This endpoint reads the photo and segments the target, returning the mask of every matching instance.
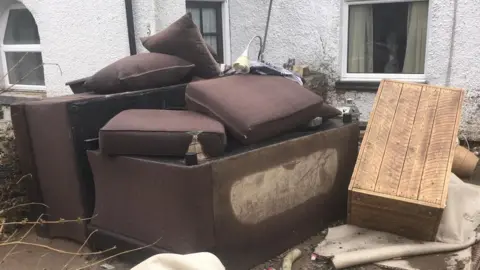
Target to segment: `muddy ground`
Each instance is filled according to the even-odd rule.
[[[16,246],[12,245],[3,246],[0,243],[0,260],[4,260],[0,265],[0,270],[70,270],[74,269],[99,270],[105,270],[101,266],[104,262],[98,263],[105,258],[97,255],[85,256],[74,256],[76,255],[58,253],[57,251],[61,251],[69,253],[86,253],[91,252],[86,248],[82,248],[79,244],[60,239],[47,239],[38,237],[33,230],[21,241],[31,243],[33,245],[21,244]],[[302,252],[302,256],[293,264],[293,270],[329,270],[334,268],[325,262],[312,262],[310,258],[312,252],[318,243],[324,239],[326,233],[320,233],[297,246]],[[250,270],[262,270],[271,267],[280,270],[284,253],[275,258],[256,267]],[[115,270],[126,270],[134,266],[115,260],[108,261],[108,263],[113,266]],[[29,228],[25,228],[9,241],[21,239],[23,237]],[[376,267],[361,267],[354,270],[374,270],[381,269]],[[45,249],[40,245],[46,245],[58,250],[56,251]]]

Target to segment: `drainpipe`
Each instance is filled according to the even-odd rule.
[[[130,51],[130,55],[134,55],[137,54],[136,43],[135,33],[134,24],[133,13],[132,0],[125,0],[126,18],[127,22],[127,26],[129,43]]]
[[[454,0],[453,7],[453,17],[451,33],[450,41],[450,45],[448,62],[447,73],[445,85],[450,87],[451,81],[453,60],[454,54],[454,49],[456,32],[457,18],[458,0]]]

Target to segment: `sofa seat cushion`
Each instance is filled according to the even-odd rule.
[[[99,135],[100,148],[103,153],[110,155],[129,155],[152,156],[171,156],[184,157],[192,141],[193,136],[192,132],[201,132],[198,136],[198,142],[203,146],[203,153],[210,157],[217,157],[223,154],[226,143],[226,138],[223,125],[219,122],[206,116],[193,112],[188,111],[166,110],[136,110],[127,110],[118,114],[113,118],[100,130]]]
[[[178,56],[196,65],[193,71],[193,75],[203,78],[210,78],[218,76],[220,73],[220,67],[219,65],[210,51],[209,47],[202,36],[199,28],[194,22],[190,13],[187,13],[165,29],[152,36],[141,38],[142,44],[148,51],[152,52],[163,53]]]
[[[323,102],[322,98],[309,90],[292,81],[282,77],[258,75],[234,75],[214,79],[191,82],[187,87],[186,94],[186,101],[188,109],[206,114],[215,118],[222,122],[232,135],[245,144],[251,144],[278,135],[302,125],[306,124],[321,113]]]
[[[191,63],[178,57],[166,54],[156,53],[141,53],[139,54],[125,57],[107,66],[96,73],[85,82],[84,87],[89,91],[101,94],[108,94],[147,89],[152,88],[158,88],[182,83],[188,80],[194,65]]]

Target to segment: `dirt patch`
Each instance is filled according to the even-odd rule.
[[[102,255],[79,256],[66,253],[90,253],[91,251],[87,248],[80,249],[80,245],[76,243],[60,239],[47,239],[38,237],[32,230],[22,241],[24,244],[15,245],[11,244],[5,246],[5,239],[0,247],[0,261],[4,261],[0,265],[0,270],[71,270],[75,269],[98,270],[105,269],[100,267],[101,263],[96,265],[92,265],[102,259]],[[134,266],[115,261],[109,261],[108,263],[114,266],[116,270],[128,270]],[[7,241],[9,242],[16,241],[20,241],[22,237],[26,234],[29,228],[25,228]],[[53,249],[44,249],[41,245],[50,247]]]

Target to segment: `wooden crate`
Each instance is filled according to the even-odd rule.
[[[379,87],[349,188],[348,223],[359,226],[393,233],[418,240],[434,240],[446,202],[449,181],[462,107],[464,93],[462,89],[447,88],[420,84],[407,83],[389,80],[383,80]]]

